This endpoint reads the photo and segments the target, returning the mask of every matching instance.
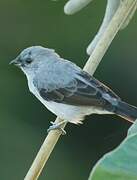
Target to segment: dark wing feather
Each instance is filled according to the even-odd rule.
[[[40,95],[46,100],[48,101],[52,101],[60,103],[78,106],[91,106],[102,107],[106,107],[106,108],[112,105],[111,100],[111,99],[116,98],[114,99],[119,99],[119,97],[112,91],[107,87],[84,71],[82,71],[78,74],[77,78],[74,79],[75,83],[71,83],[67,86],[63,88],[60,88],[52,90],[48,90],[43,88],[39,90]],[[104,96],[104,94],[107,95],[109,96]],[[73,85],[71,87],[70,84],[71,84]],[[109,98],[110,96],[110,100]]]

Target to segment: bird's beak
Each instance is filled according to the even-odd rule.
[[[9,63],[9,64],[13,64],[18,66],[19,64],[20,66],[19,57],[16,58]]]

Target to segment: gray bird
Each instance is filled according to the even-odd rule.
[[[81,123],[86,115],[95,114],[115,114],[124,118],[129,121],[134,122],[137,117],[137,108],[122,101],[113,91],[90,75],[79,67],[73,63],[60,57],[53,49],[50,49],[39,46],[33,46],[23,50],[16,59],[11,62],[20,68],[25,74],[27,78],[28,82],[29,89],[41,102],[45,106],[53,113],[58,116],[62,119],[65,119],[61,123],[50,126],[50,130],[55,129],[59,129],[61,124],[66,122],[70,122],[76,124]]]

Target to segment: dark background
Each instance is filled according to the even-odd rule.
[[[46,47],[53,48],[63,57],[72,61],[83,67],[88,57],[85,50],[88,44],[96,33],[102,20],[105,8],[106,1],[95,0],[87,7],[80,12],[72,16],[64,15],[63,8],[65,1],[63,0],[56,2],[45,0],[38,1],[34,0],[1,0],[0,4],[0,75],[1,79],[0,88],[0,167],[0,179],[5,180],[18,180],[23,179],[29,168],[36,154],[47,134],[46,130],[49,126],[49,122],[56,117],[46,109],[28,90],[26,79],[22,72],[14,66],[9,66],[8,63],[17,56],[20,51],[28,46],[37,45],[41,45]],[[95,163],[102,155],[116,147],[126,135],[127,129],[131,124],[118,117],[110,115],[93,115],[86,118],[83,125],[79,126],[68,124],[66,129],[67,135],[61,137],[52,154],[48,162],[47,166],[44,170],[40,179],[57,180],[55,179],[66,180],[86,180],[92,167]],[[128,27],[124,30],[119,32],[103,59],[94,76],[109,86],[121,97],[126,101],[137,106],[137,20],[137,13]]]

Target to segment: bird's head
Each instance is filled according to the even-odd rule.
[[[13,64],[17,66],[23,70],[24,72],[29,70],[38,68],[42,63],[47,63],[44,61],[48,61],[54,59],[56,58],[54,57],[60,57],[55,53],[56,52],[52,49],[45,48],[41,46],[31,46],[33,47],[29,47],[23,50],[15,59],[10,62],[10,64]]]

